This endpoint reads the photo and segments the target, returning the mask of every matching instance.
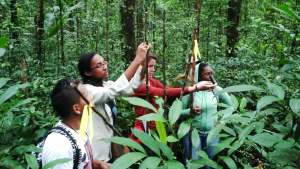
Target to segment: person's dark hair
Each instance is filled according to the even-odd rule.
[[[198,69],[198,82],[200,82],[201,81],[200,76],[202,72],[203,72],[205,67],[210,66],[208,64],[204,63],[200,63]]]
[[[58,82],[54,87],[51,92],[50,96],[51,100],[51,103],[54,109],[57,113],[57,115],[61,117],[61,118],[65,118],[69,117],[72,107],[74,104],[79,103],[80,96],[79,95],[70,85],[70,83],[73,83],[77,85],[78,86],[81,80],[68,78],[67,79],[63,79],[59,81]]]
[[[152,59],[158,60],[157,59],[157,58],[153,53],[149,52],[148,55],[149,59],[148,62]]]
[[[89,52],[91,53],[87,53],[83,55],[82,55],[78,63],[78,70],[82,78],[83,82],[83,83],[87,83],[88,80],[91,80],[91,77],[85,75],[84,72],[86,71],[90,71],[91,67],[91,61],[93,57],[98,53],[96,52]]]

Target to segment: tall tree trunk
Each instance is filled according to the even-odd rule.
[[[153,49],[156,49],[154,48],[155,42],[155,33],[156,27],[155,22],[156,8],[156,0],[154,0],[153,5],[153,22],[154,20],[153,25],[153,30],[152,28],[153,34]]]
[[[36,23],[37,27],[36,36],[37,43],[36,44],[37,54],[37,58],[39,62],[38,67],[38,72],[40,72],[42,60],[42,56],[43,48],[42,42],[44,35],[44,4],[44,0],[38,0],[38,5],[36,19]]]
[[[80,19],[79,15],[80,17],[80,9],[76,9],[77,13],[76,11],[76,25],[77,29],[76,30],[77,46],[79,49],[83,48],[81,47],[80,38],[81,28]],[[82,55],[82,50],[79,50],[80,51],[79,55]],[[78,4],[78,0],[76,0],[76,4]]]
[[[135,55],[136,46],[135,43],[135,38],[134,29],[135,25],[134,18],[135,4],[135,0],[125,0],[123,1],[124,5],[120,7],[121,15],[122,33],[124,40],[124,54],[127,61],[131,61],[134,59]]]
[[[235,57],[237,56],[235,51],[234,50],[234,46],[238,43],[239,39],[239,33],[237,29],[239,27],[240,23],[241,14],[242,0],[229,0],[228,3],[229,8],[228,9],[228,23],[229,25],[227,27],[227,49],[226,53],[227,57]]]
[[[223,31],[223,23],[222,21],[218,21],[218,45],[221,49],[222,43],[222,35],[224,34]],[[219,10],[218,12],[220,17],[223,18],[224,14],[223,12],[221,3],[219,3],[218,7],[219,5]]]
[[[64,40],[63,27],[62,16],[63,18],[62,13],[63,8],[62,1],[63,0],[59,0],[60,12],[61,28],[60,26],[61,37],[61,41],[60,39],[61,45],[61,61],[63,66],[65,65],[65,61],[64,50]]]
[[[144,41],[145,41],[144,38],[143,34],[144,30],[144,26],[143,13],[144,12],[143,9],[143,4],[142,0],[138,0],[137,15],[137,42],[138,44]]]
[[[23,57],[21,65],[21,72],[22,70],[21,76],[22,84],[26,83],[27,81],[27,76],[25,71],[22,71],[26,69],[26,62],[25,57]],[[25,88],[25,99],[29,98],[28,97],[28,88]]]
[[[106,0],[106,55],[107,57],[106,59],[109,63],[109,0]]]
[[[18,37],[19,38],[18,30],[17,26],[18,28],[18,14],[16,5],[17,1],[18,0],[11,0],[10,4],[11,18],[11,23],[13,24],[13,28],[10,30],[12,31],[11,34],[13,40],[15,40],[14,46],[15,44],[15,47],[18,43],[19,45],[19,41]],[[18,62],[14,54],[14,48],[12,48],[11,51],[11,53],[9,61],[11,64],[12,65],[17,64]],[[12,68],[10,67],[8,69],[9,71],[9,75],[11,72]]]

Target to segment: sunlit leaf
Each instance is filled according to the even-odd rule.
[[[172,135],[171,135],[167,137],[167,141],[170,142],[177,142],[179,140],[176,138]]]
[[[207,137],[207,144],[209,144],[219,133],[225,125],[225,123],[222,123],[216,126],[217,127],[212,128]]]
[[[224,159],[223,160],[230,169],[237,169],[237,167],[234,161],[229,157],[218,157],[220,158]]]
[[[248,91],[253,91],[251,90],[259,91],[263,89],[260,88],[255,86],[249,85],[237,85],[235,86],[231,86],[217,92],[216,95],[219,95],[226,92],[237,92]]]
[[[140,164],[139,169],[153,169],[157,167],[161,161],[161,159],[157,157],[148,157],[144,160],[142,160],[144,161]]]
[[[166,119],[160,114],[151,113],[141,116],[138,118],[137,119],[144,121],[156,121],[163,122],[167,122]]]
[[[160,141],[165,144],[167,144],[167,136],[164,124],[162,123],[164,122],[155,121],[157,131],[159,135]]]
[[[300,18],[294,11],[290,10],[288,6],[284,5],[278,5],[276,6],[272,6],[273,8],[279,11],[287,14],[293,18],[298,20],[299,22]]]
[[[280,99],[276,97],[272,96],[265,96],[261,98],[257,103],[257,111],[258,113],[261,109],[275,101],[279,101]]]
[[[151,137],[150,135],[143,131],[136,129],[133,128],[132,131],[135,136],[140,139],[141,142],[147,146],[154,152],[158,155],[160,156],[160,152],[158,142]]]
[[[192,132],[192,145],[194,146],[195,150],[198,150],[200,143],[200,139],[199,134],[197,129],[194,129]]]
[[[182,107],[182,102],[178,99],[176,99],[173,103],[169,111],[169,122],[171,126],[176,122],[179,117],[181,113]]]
[[[238,102],[235,96],[231,94],[232,95],[230,95],[233,106],[236,111],[238,107]]]
[[[104,138],[99,140],[103,141],[107,143],[110,142],[112,142],[123,145],[130,147],[131,147],[140,151],[146,154],[146,152],[142,146],[136,142],[129,138],[117,137],[114,137],[110,138]]]
[[[109,168],[110,169],[114,169],[127,168],[129,167],[136,162],[145,157],[146,157],[146,154],[138,152],[131,152],[126,154],[125,154],[120,157],[115,161],[114,162]]]
[[[150,103],[143,99],[136,97],[129,97],[125,98],[124,96],[123,100],[125,100],[129,102],[131,104],[143,107],[148,108],[152,110],[158,114],[159,114],[159,113],[155,107]]]
[[[178,138],[179,140],[184,136],[186,135],[186,132],[187,134],[190,128],[191,123],[193,120],[194,119],[189,119],[185,121],[180,124],[178,131]]]
[[[289,103],[290,103],[290,108],[291,108],[293,112],[299,116],[300,116],[300,99],[296,99],[292,98]]]
[[[26,154],[25,152],[25,157],[28,164],[32,169],[38,169],[38,163],[36,157],[31,154]]]

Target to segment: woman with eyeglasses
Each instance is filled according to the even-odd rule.
[[[193,96],[193,112],[195,115],[192,124],[193,129],[197,128],[200,141],[198,150],[195,150],[194,145],[192,148],[192,155],[191,159],[201,158],[195,153],[201,150],[205,151],[209,158],[212,159],[214,151],[215,151],[216,147],[210,145],[219,143],[219,137],[215,137],[210,143],[207,143],[207,137],[209,132],[215,127],[221,123],[223,123],[222,117],[214,116],[212,114],[217,112],[217,103],[224,103],[228,105],[227,109],[233,108],[230,96],[226,93],[222,93],[220,96],[215,96],[216,92],[222,90],[222,88],[218,86],[210,92],[202,91],[195,92]],[[203,81],[209,81],[211,76],[213,76],[213,72],[210,66],[204,63],[201,63],[195,66],[195,73],[194,82],[197,83]],[[189,118],[190,116],[189,96],[187,95],[182,98],[182,109],[181,118],[186,118],[185,120]],[[184,154],[185,158],[189,158],[189,144],[191,144],[189,141],[189,132],[182,138],[181,142],[183,146],[184,150]],[[227,116],[231,115],[231,113],[223,115],[223,118]],[[203,168],[207,169],[211,167],[205,165]],[[191,76],[192,71],[190,71]]]
[[[146,54],[150,47],[145,43],[141,43],[138,47],[136,56],[129,67],[127,69],[115,82],[111,81],[104,82],[103,79],[108,79],[109,75],[108,66],[108,62],[104,60],[102,56],[95,52],[87,53],[81,56],[78,65],[78,69],[81,76],[84,84],[87,89],[89,94],[93,96],[93,99],[95,104],[95,108],[101,112],[107,119],[113,125],[113,118],[116,108],[114,101],[115,98],[121,95],[130,95],[134,93],[133,91],[139,87],[143,83],[145,72],[145,64]],[[106,143],[98,140],[104,138],[109,138],[113,137],[113,130],[108,127],[105,123],[100,116],[93,112],[93,124],[94,136],[92,140],[92,147],[93,155],[94,159],[95,159],[110,163],[112,162],[111,149],[111,143]]]

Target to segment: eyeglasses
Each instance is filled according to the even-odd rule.
[[[103,68],[104,65],[106,65],[107,67],[108,63],[109,62],[105,61],[102,63],[98,63],[97,66],[91,68],[89,69],[99,68]]]

